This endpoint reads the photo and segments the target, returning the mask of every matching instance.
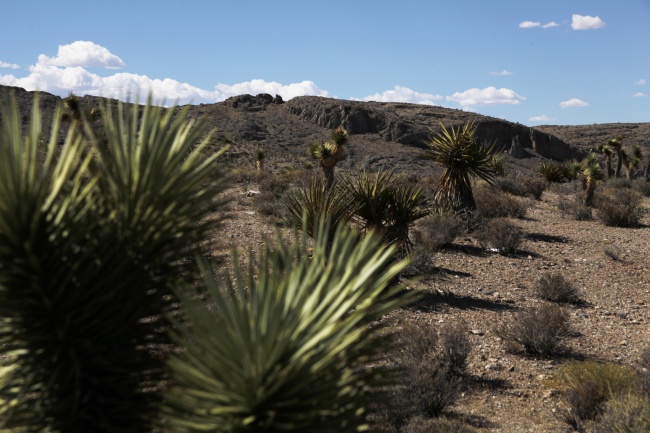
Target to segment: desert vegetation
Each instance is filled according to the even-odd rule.
[[[0,431],[172,431],[358,431],[362,429],[396,432],[554,431],[567,428],[592,432],[647,431],[650,424],[647,333],[644,329],[649,288],[642,278],[648,263],[642,251],[647,221],[647,181],[636,178],[635,153],[611,143],[579,160],[542,163],[533,175],[508,170],[500,154],[477,139],[475,123],[441,129],[421,156],[442,174],[431,177],[408,176],[391,169],[338,168],[351,135],[340,126],[327,141],[305,146],[305,156],[318,162],[323,172],[303,163],[276,173],[264,166],[268,154],[260,147],[251,153],[250,167],[229,168],[222,161],[226,147],[217,146],[205,123],[189,119],[185,112],[151,106],[102,105],[91,115],[72,97],[56,111],[52,128],[43,128],[37,100],[27,130],[20,126],[21,114],[9,100],[2,115],[0,190],[0,308],[1,314]],[[624,178],[610,165],[617,161],[632,174]],[[619,347],[634,348],[638,356],[620,355]]]

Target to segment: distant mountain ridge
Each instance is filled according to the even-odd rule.
[[[381,168],[394,168],[400,171],[421,174],[423,170],[431,172],[431,162],[422,157],[422,151],[433,132],[440,130],[440,125],[455,126],[474,121],[477,125],[479,140],[495,144],[496,148],[507,154],[507,163],[512,168],[526,172],[534,169],[541,159],[565,160],[571,158],[581,158],[592,144],[620,134],[624,139],[648,146],[650,124],[636,124],[588,125],[581,127],[562,127],[550,126],[533,128],[499,119],[465,111],[426,105],[352,101],[310,96],[297,97],[285,102],[278,96],[261,94],[236,96],[219,103],[188,106],[190,118],[205,117],[210,125],[217,129],[216,141],[231,144],[225,158],[234,166],[253,167],[256,149],[263,149],[267,156],[266,166],[272,170],[299,168],[309,161],[306,151],[309,142],[327,140],[333,129],[342,124],[350,134],[347,157],[341,164],[342,168],[375,170]],[[0,86],[0,95],[13,92],[22,111],[29,112],[34,92],[28,92],[21,88]],[[51,116],[59,97],[41,91],[40,104],[45,114]],[[84,95],[80,100],[83,107],[88,108],[105,103],[105,98]],[[589,133],[594,133],[592,142]]]

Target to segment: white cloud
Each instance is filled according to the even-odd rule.
[[[514,72],[508,71],[504,69],[505,70],[503,70],[499,72],[489,72],[490,75],[499,76],[506,76],[513,75],[513,73]]]
[[[279,83],[256,80],[229,85],[220,83],[212,90],[203,89],[168,78],[160,79],[149,78],[148,76],[129,73],[118,73],[105,77],[94,74],[81,67],[61,67],[39,64],[30,67],[28,76],[20,78],[10,75],[0,75],[0,84],[22,87],[29,91],[38,90],[65,97],[70,91],[80,95],[87,94],[124,100],[144,99],[150,91],[157,102],[165,101],[169,103],[175,102],[179,104],[196,103],[211,103],[221,101],[229,97],[245,93],[257,94],[262,93],[279,94],[286,100],[299,96],[307,95],[328,96],[328,92],[319,88],[311,80],[285,85]]]
[[[598,29],[606,26],[606,23],[599,18],[598,16],[594,17],[586,15],[587,16],[583,16],[576,14],[572,14],[572,20],[571,27],[575,30],[581,30]]]
[[[462,92],[456,92],[451,96],[447,96],[446,101],[455,102],[463,107],[467,107],[481,105],[508,104],[519,104],[519,102],[526,99],[526,98],[519,95],[511,89],[503,88],[488,87],[484,89],[473,88]]]
[[[553,21],[552,21],[540,26],[544,29],[551,28],[551,27],[555,27],[559,26],[559,24]]]
[[[645,93],[641,92],[638,92],[633,95],[635,97],[644,97],[649,96]]]
[[[582,107],[590,105],[588,103],[577,98],[574,98],[569,100],[561,102],[560,105],[561,108],[578,107]]]
[[[524,21],[520,23],[518,27],[521,28],[533,28],[538,27],[542,24],[539,22],[528,21]]]
[[[639,80],[635,82],[635,85],[641,86],[646,85],[646,80],[644,79],[639,79]]]
[[[431,105],[435,105],[434,101],[443,99],[443,97],[439,95],[420,93],[408,88],[399,86],[395,86],[393,90],[388,90],[381,93],[377,93],[359,99],[363,101],[388,102],[400,102],[420,104]]]
[[[106,48],[89,41],[77,41],[66,45],[59,45],[56,57],[49,57],[43,54],[39,55],[38,60],[38,64],[48,66],[75,67],[85,67],[83,68],[98,66],[110,69],[118,69],[124,67],[124,62],[117,56],[113,54]]]
[[[15,69],[19,69],[20,67],[19,65],[15,64],[7,63],[9,62],[0,61],[0,68],[6,68]]]
[[[305,96],[309,95],[316,96],[328,96],[328,91],[319,88],[313,81],[303,81],[299,83],[293,83],[285,85],[275,82],[269,82],[259,79],[255,79],[251,81],[239,83],[233,85],[219,84],[215,86],[215,94],[217,94],[217,100],[222,100],[232,96],[243,94],[253,94],[266,93],[274,95],[277,94],[286,100],[299,96]]]
[[[540,115],[542,116],[534,116],[529,118],[528,120],[534,122],[544,122],[548,121],[553,120],[553,119],[545,115]]]

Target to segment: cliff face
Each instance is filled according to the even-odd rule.
[[[472,121],[477,122],[479,141],[489,143],[494,143],[497,148],[508,152],[515,158],[520,159],[536,155],[557,160],[562,160],[581,157],[582,152],[571,147],[555,136],[518,124],[462,111],[437,107],[408,104],[344,101],[324,98],[300,97],[287,102],[289,112],[308,122],[330,129],[343,125],[351,134],[378,134],[382,139],[424,149],[433,132],[439,131],[441,123],[447,127],[460,125]]]

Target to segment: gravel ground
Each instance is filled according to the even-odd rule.
[[[558,196],[548,191],[529,210],[525,219],[512,220],[528,234],[517,254],[507,256],[481,251],[476,241],[468,237],[457,239],[453,245],[434,254],[431,260],[432,270],[415,284],[428,295],[414,306],[393,313],[395,321],[412,320],[436,330],[441,324],[458,321],[465,323],[473,346],[462,396],[452,410],[454,414],[467,420],[481,431],[510,433],[521,432],[550,432],[565,431],[567,427],[552,414],[561,397],[552,380],[555,371],[563,364],[573,359],[593,359],[627,364],[638,368],[639,354],[649,345],[650,327],[650,215],[645,215],[639,228],[607,227],[597,220],[576,221],[563,215],[557,207]],[[494,329],[516,313],[543,303],[534,294],[535,282],[545,272],[559,272],[580,290],[584,305],[566,306],[574,333],[562,341],[565,353],[561,356],[541,358],[509,353]],[[255,250],[267,239],[274,236],[276,218],[259,215],[246,193],[250,186],[240,185],[233,190],[233,201],[228,212],[231,217],[215,237],[215,245],[234,244]],[[618,255],[617,261],[606,254],[606,249]],[[644,206],[650,209],[650,199],[645,199]]]

